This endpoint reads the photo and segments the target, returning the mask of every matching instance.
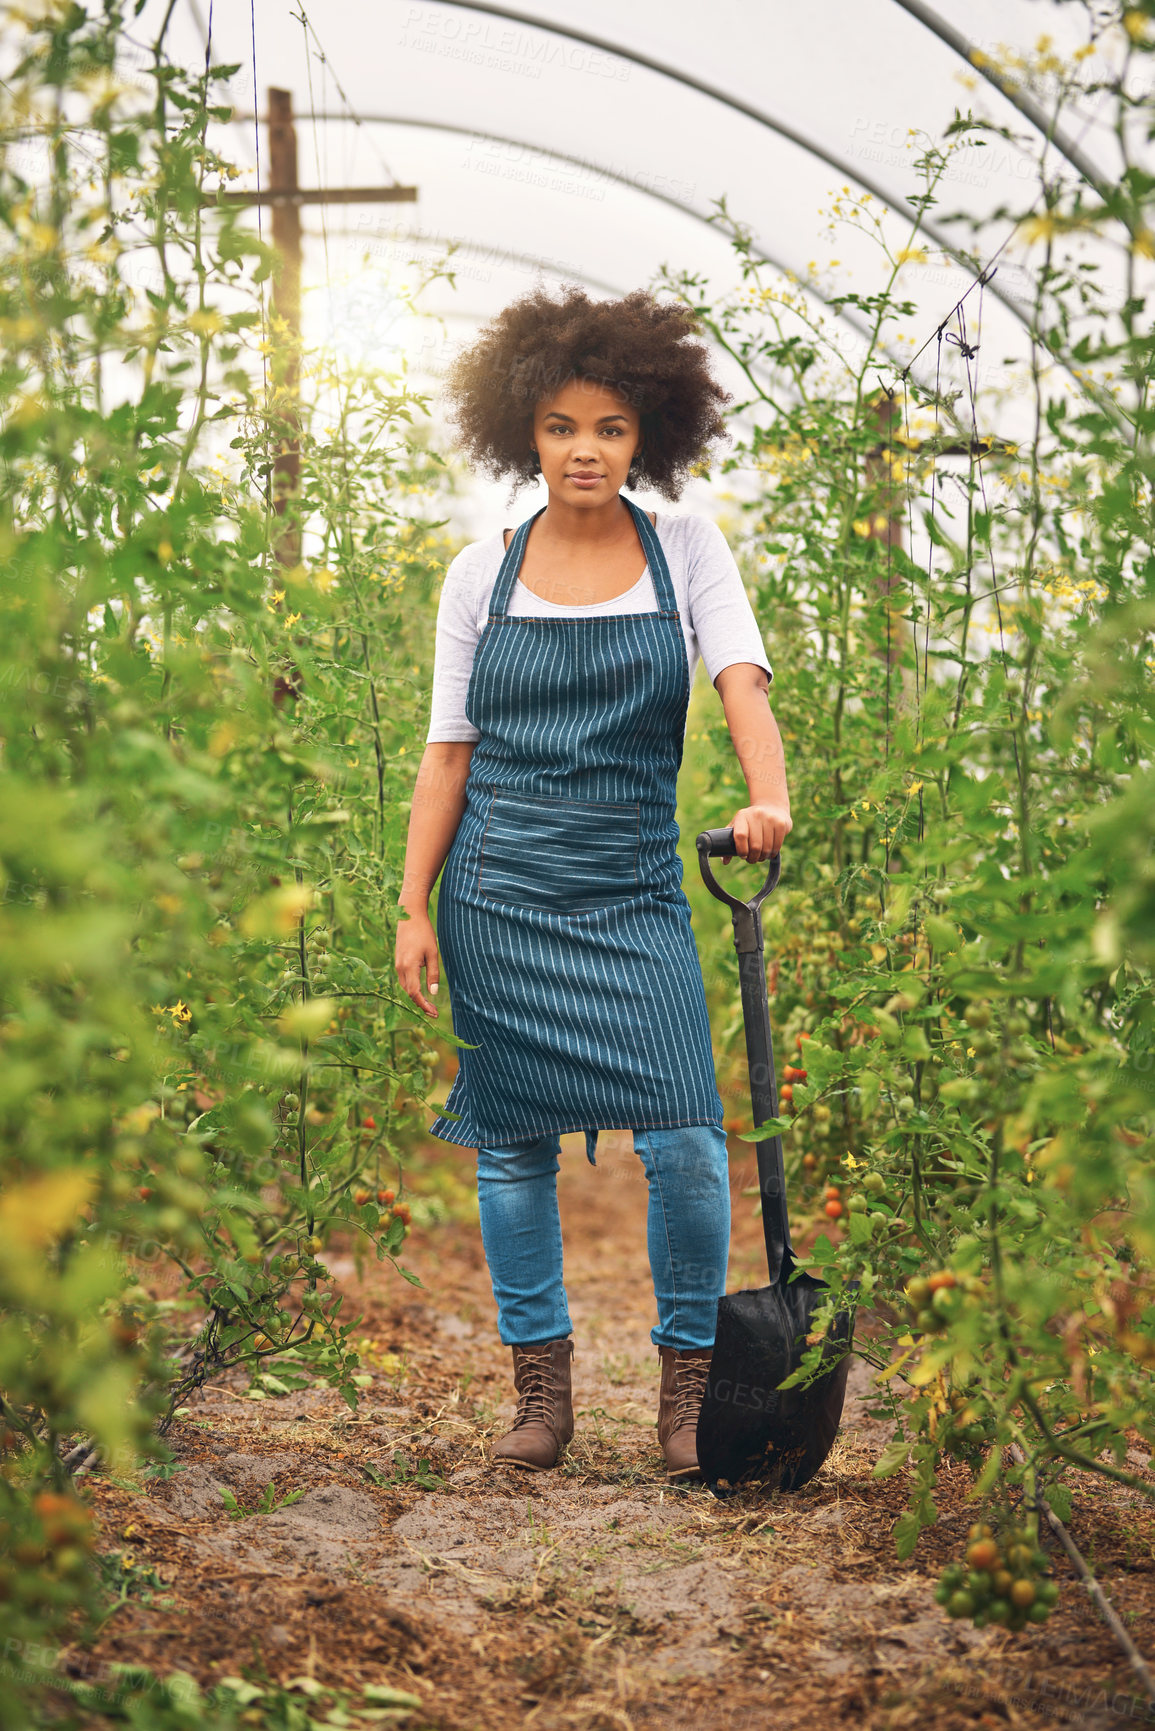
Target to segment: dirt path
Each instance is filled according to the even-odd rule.
[[[657,1355],[648,1338],[655,1314],[645,1253],[645,1187],[624,1135],[601,1141],[597,1171],[587,1167],[578,1137],[565,1138],[560,1184],[569,1298],[575,1327],[575,1438],[562,1469],[527,1476],[487,1465],[486,1441],[508,1427],[513,1408],[508,1349],[501,1347],[477,1227],[446,1224],[413,1233],[405,1258],[425,1287],[409,1288],[384,1265],[367,1265],[362,1285],[349,1258],[329,1257],[348,1294],[343,1315],[363,1314],[373,1380],[357,1417],[327,1388],[256,1402],[240,1397],[246,1377],[207,1388],[170,1440],[183,1470],[136,1496],[98,1474],[93,1485],[105,1548],[158,1571],[174,1601],[126,1599],[81,1667],[131,1661],[190,1672],[205,1687],[230,1674],[285,1683],[302,1676],[358,1694],[365,1683],[390,1684],[419,1696],[423,1707],[402,1724],[458,1731],[503,1731],[507,1727],[691,1731],[814,1731],[814,1727],[1115,1726],[1144,1717],[1128,1669],[1059,1558],[1063,1603],[1048,1625],[1017,1636],[950,1623],[930,1599],[938,1569],[959,1551],[973,1513],[962,1468],[942,1487],[941,1518],[906,1564],[897,1564],[890,1529],[908,1496],[904,1477],[874,1481],[870,1468],[888,1433],[863,1412],[869,1374],[856,1360],[842,1437],[821,1475],[798,1496],[715,1501],[705,1488],[667,1485],[656,1440]],[[1154,1522],[1133,1497],[1095,1482],[1078,1486],[1073,1526],[1142,1649],[1155,1653]],[[736,1171],[730,1289],[759,1282],[760,1229],[742,1189],[753,1182],[753,1159]],[[221,1487],[250,1507],[270,1482],[278,1499],[303,1488],[302,1498],[272,1513],[228,1519]],[[471,1183],[473,1154],[438,1151]]]

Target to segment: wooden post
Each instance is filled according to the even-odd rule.
[[[297,513],[300,467],[300,420],[299,397],[301,335],[300,299],[302,250],[301,207],[307,204],[366,204],[416,201],[417,187],[398,184],[373,187],[300,189],[298,177],[298,154],[291,91],[270,87],[268,93],[269,174],[267,187],[255,192],[221,190],[205,194],[203,202],[272,207],[272,239],[282,261],[272,289],[273,349],[271,372],[273,387],[273,419],[281,434],[273,465],[272,488],[274,511],[284,522],[274,549],[279,563],[292,567],[300,563],[301,535]]]
[[[890,465],[893,448],[890,442],[891,431],[898,416],[898,407],[893,396],[884,391],[865,406],[864,419],[878,425],[884,441],[868,449],[865,459],[865,485],[868,493],[876,487],[881,491],[881,508],[871,512],[868,539],[880,540],[889,547],[902,546],[901,490],[896,488]],[[884,608],[891,614],[892,624],[889,654],[890,666],[896,666],[901,657],[901,637],[905,621],[895,616],[894,596],[900,585],[900,580],[893,570],[879,580],[878,591]],[[884,662],[889,658],[884,646],[879,653]]]
[[[272,421],[279,434],[279,447],[273,457],[272,491],[274,511],[283,521],[273,548],[279,564],[292,568],[301,562],[301,533],[299,519],[300,442],[301,276],[302,254],[301,206],[307,205],[415,202],[418,188],[394,183],[386,186],[300,189],[298,177],[298,157],[291,91],[268,88],[268,185],[258,191],[215,190],[201,195],[204,205],[270,206],[272,213],[272,239],[281,261],[272,288]],[[278,706],[298,696],[300,687],[290,662],[290,675],[277,675],[273,700]]]
[[[298,157],[291,91],[270,87],[268,91],[269,189],[272,206],[272,239],[282,261],[272,290],[273,339],[272,372],[274,425],[279,433],[272,478],[273,508],[284,522],[275,542],[275,553],[279,563],[291,567],[300,563],[301,533],[296,514],[300,467],[300,418],[299,399],[301,327],[300,298],[301,274],[301,223],[298,193]]]

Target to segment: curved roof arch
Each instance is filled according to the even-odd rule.
[[[309,116],[309,120],[326,124],[343,122],[364,125],[396,125],[483,138],[489,141],[535,152],[541,155],[582,168],[594,168],[597,173],[644,196],[657,200],[717,233],[721,233],[710,217],[670,194],[632,181],[627,175],[566,152],[528,140],[494,132],[476,126],[412,116],[368,114],[353,115],[321,111]],[[793,278],[803,292],[812,295],[861,337],[867,340],[871,333],[866,321],[847,309],[835,306],[818,285],[800,282],[794,271],[779,257],[752,243],[748,251],[758,262],[767,264]],[[882,351],[898,368],[902,363],[883,346]],[[253,115],[235,115],[236,120],[253,120]],[[624,291],[610,290],[617,295]]]
[[[785,272],[802,320],[819,313],[846,336],[845,355],[861,357],[886,282],[898,312],[876,357],[880,371],[931,383],[937,356],[921,354],[964,314],[987,389],[1001,398],[1011,437],[1026,414],[1032,349],[1057,373],[1065,361],[1046,342],[1056,305],[1041,267],[1098,271],[1079,331],[1096,316],[1116,318],[1130,279],[1153,274],[1118,222],[1052,244],[1019,219],[1040,209],[1044,178],[1117,192],[1127,161],[1147,163],[1140,136],[1115,138],[1103,88],[1131,62],[1125,31],[1099,33],[1067,0],[826,0],[814,9],[751,8],[746,0],[715,0],[706,12],[693,0],[587,0],[579,15],[549,0],[331,0],[315,31],[291,0],[250,0],[250,6],[215,9],[210,53],[196,25],[204,0],[183,0],[173,14],[172,49],[191,64],[226,63],[231,110],[263,111],[267,85],[295,92],[302,184],[337,187],[403,180],[419,187],[419,227],[471,247],[459,277],[432,286],[422,306],[446,311],[465,294],[478,322],[494,315],[513,281],[541,269],[616,296],[619,282],[685,281],[692,299],[735,309],[734,367],[756,355],[751,400],[759,393],[758,334],[741,309],[758,295],[754,266]],[[264,185],[266,137],[252,123],[229,138],[228,155]],[[1070,384],[1112,414],[1123,410],[1086,370]],[[1054,94],[1094,52],[1053,126]],[[963,387],[961,352],[944,350],[945,380]],[[353,236],[339,242],[341,278],[357,272]],[[171,0],[143,0],[144,28],[171,9]],[[985,131],[950,133],[969,107]],[[354,222],[372,234],[378,223],[365,209]]]
[[[935,35],[972,69],[989,83],[1062,155],[1101,197],[1107,197],[1107,187],[1097,168],[1078,143],[1048,117],[1036,102],[1000,73],[969,38],[940,16],[921,0],[892,0],[898,6]]]
[[[557,276],[561,280],[577,280],[614,298],[622,298],[626,291],[620,286],[586,274],[569,271],[560,273],[553,261],[528,253],[502,248],[502,259],[507,262],[526,265],[544,274]],[[492,250],[466,237],[424,234],[418,229],[399,229],[390,232],[390,237],[416,245],[447,245],[468,255],[492,257]],[[426,316],[436,320],[452,318],[471,321],[476,327],[485,322],[486,315],[455,308],[442,308]],[[328,237],[360,238],[358,231],[341,224],[327,224]],[[756,380],[759,369],[750,364],[749,375]],[[315,238],[325,238],[322,232],[304,230]],[[707,332],[703,340],[714,341]]]
[[[438,4],[483,13],[574,40],[621,59],[628,60],[709,97],[765,127],[841,174],[851,175],[889,209],[899,209],[908,202],[861,169],[850,167],[814,138],[742,98],[667,62],[556,20],[550,20],[484,0],[434,0]],[[965,272],[978,281],[982,271],[925,213],[920,227]],[[1028,317],[1014,299],[990,281],[990,292],[1007,307],[1013,316],[1029,328]]]

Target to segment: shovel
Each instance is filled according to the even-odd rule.
[[[706,1390],[697,1424],[697,1453],[701,1473],[715,1496],[726,1497],[742,1483],[755,1480],[769,1488],[797,1491],[813,1477],[828,1456],[838,1432],[850,1364],[853,1312],[844,1308],[837,1313],[824,1340],[820,1374],[806,1385],[780,1389],[781,1382],[801,1364],[815,1311],[829,1294],[828,1284],[798,1269],[791,1242],[786,1200],[781,1136],[776,1134],[756,1144],[769,1285],[719,1298],[715,1343]],[[764,885],[750,901],[741,901],[719,886],[708,863],[709,857],[736,853],[732,828],[702,831],[696,838],[701,874],[711,893],[731,908],[739,970],[754,1126],[778,1116],[778,1100],[769,1018],[760,905],[780,879],[780,855],[772,856]]]

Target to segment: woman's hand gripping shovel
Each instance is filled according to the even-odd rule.
[[[769,1286],[720,1297],[710,1374],[697,1425],[697,1456],[702,1473],[714,1495],[723,1497],[747,1479],[792,1492],[809,1482],[828,1456],[838,1432],[850,1362],[853,1316],[849,1308],[838,1311],[825,1338],[820,1375],[804,1385],[781,1389],[780,1384],[801,1365],[816,1310],[829,1295],[827,1283],[797,1269],[789,1231],[781,1137],[776,1134],[756,1144]],[[772,856],[763,888],[749,901],[740,901],[716,883],[708,857],[735,853],[733,829],[703,830],[696,841],[702,877],[712,894],[730,906],[738,959],[754,1126],[778,1116],[778,1100],[769,1019],[760,906],[779,881],[780,856]]]

